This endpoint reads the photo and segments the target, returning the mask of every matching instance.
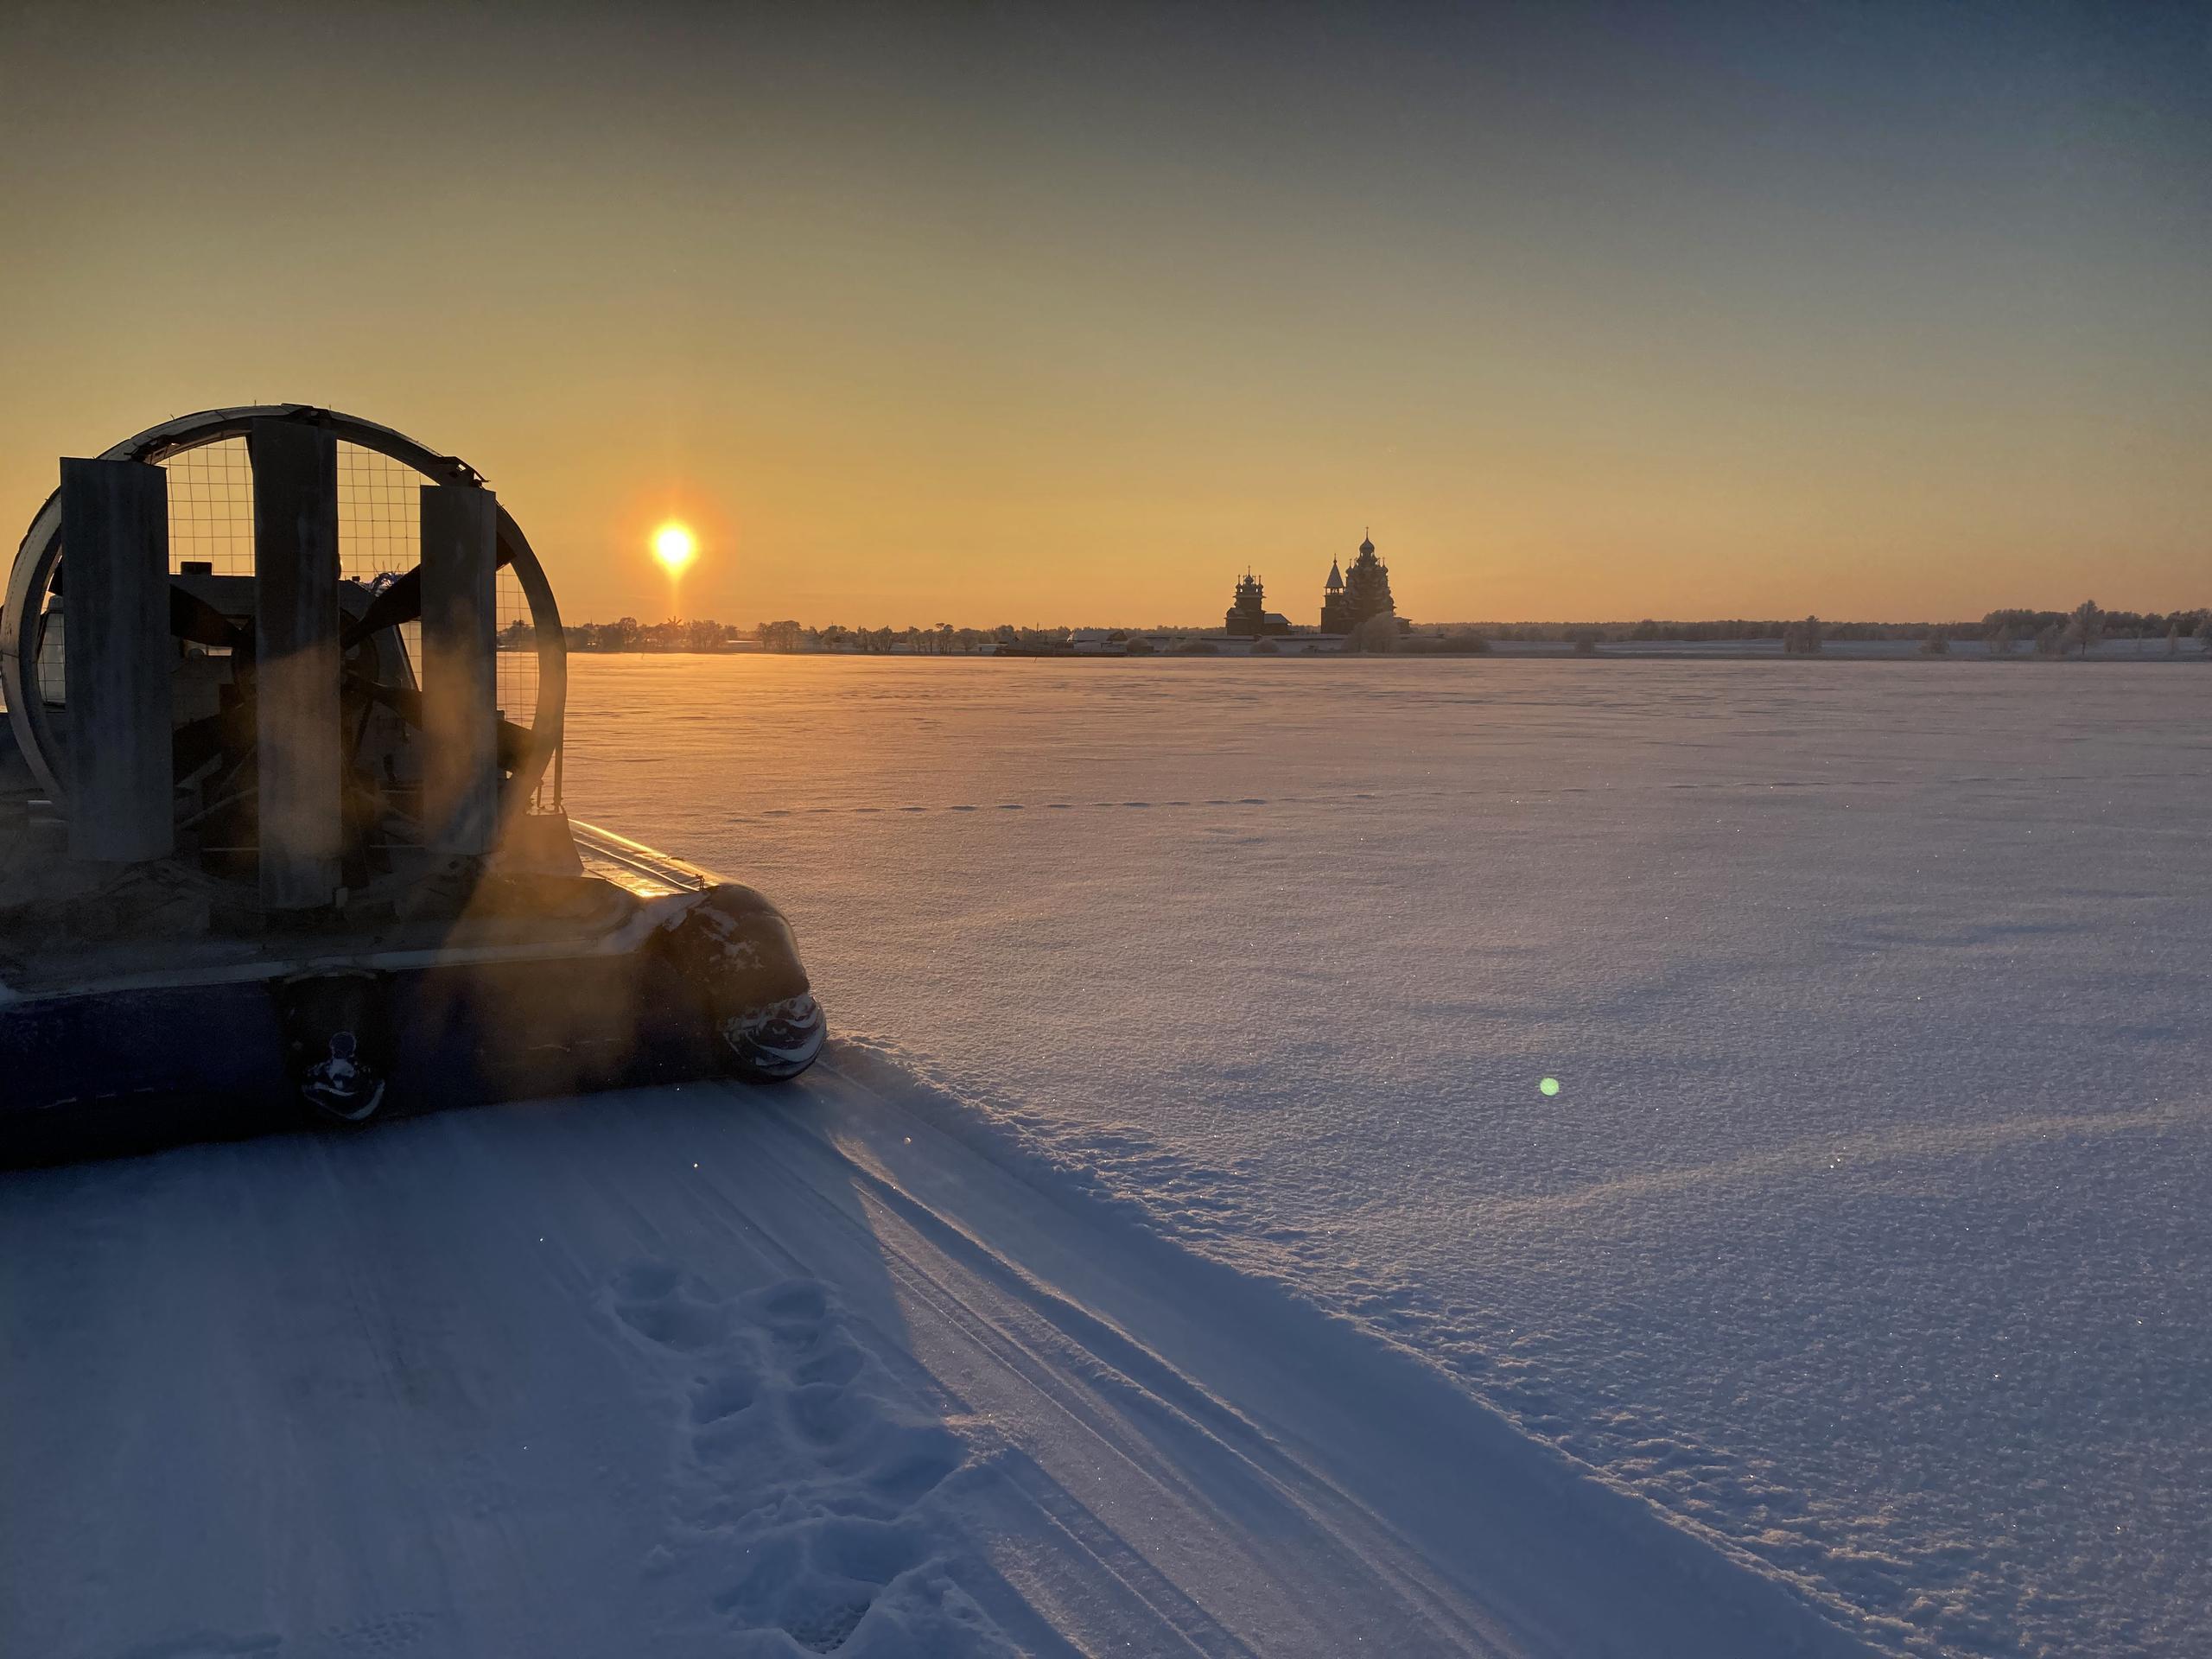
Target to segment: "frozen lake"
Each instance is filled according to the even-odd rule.
[[[1793,1578],[1879,1643],[1910,1652],[2177,1654],[2212,1649],[2211,1117],[2205,1010],[2212,1000],[2212,673],[2198,664],[1224,662],[584,658],[571,662],[571,810],[762,887],[793,917],[836,1032],[887,1049],[1152,1224],[1413,1348],[1520,1424],[1718,1541]]]

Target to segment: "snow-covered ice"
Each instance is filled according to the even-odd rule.
[[[15,1280],[9,1306],[10,1492],[63,1498],[10,1503],[5,1534],[8,1650],[192,1659],[236,1654],[784,1655],[1528,1653],[1847,1654],[1859,1650],[1791,1594],[1589,1482],[1413,1359],[1263,1281],[1197,1260],[1110,1205],[1070,1193],[984,1122],[857,1046],[797,1089],[766,1096],[724,1084],[445,1116],[350,1142],[288,1138],[24,1179],[0,1225],[0,1242],[48,1277]]]
[[[568,785],[577,813],[760,884],[791,913],[840,1040],[817,1078],[772,1096],[705,1090],[465,1113],[343,1141],[279,1141],[9,1178],[0,1188],[1,1648],[84,1654],[1168,1651],[1625,1652],[2195,1653],[2212,1645],[2212,1320],[2207,1319],[2211,671],[2183,664],[921,661],[738,658],[575,661]]]

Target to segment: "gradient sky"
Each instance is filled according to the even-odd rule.
[[[1248,562],[1278,607],[1310,622],[1327,564],[1372,526],[1405,613],[1421,620],[1804,614],[1915,620],[2080,600],[2156,608],[2212,602],[2212,16],[2202,7],[1999,4],[1100,9],[802,8],[9,8],[0,29],[0,515],[28,523],[64,453],[89,453],[175,412],[248,400],[325,402],[395,426],[479,466],[533,537],[573,620],[669,611],[646,537],[663,517],[689,518],[704,544],[684,613],[823,623],[1186,622],[1217,617]]]

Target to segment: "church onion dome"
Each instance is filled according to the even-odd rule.
[[[1358,551],[1363,555],[1372,555],[1376,550],[1370,539],[1363,538]]]
[[[1332,560],[1331,570],[1325,584],[1326,590],[1332,592],[1341,591],[1344,586],[1344,582],[1337,562]]]

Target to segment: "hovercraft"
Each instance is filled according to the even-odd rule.
[[[90,460],[68,460],[16,557],[0,625],[0,1162],[26,1162],[302,1122],[349,1125],[450,1106],[712,1077],[773,1083],[804,1072],[822,1050],[825,1027],[785,918],[756,891],[567,815],[562,802],[565,645],[555,596],[522,531],[474,469],[383,427],[317,407],[222,409],[164,423]]]

